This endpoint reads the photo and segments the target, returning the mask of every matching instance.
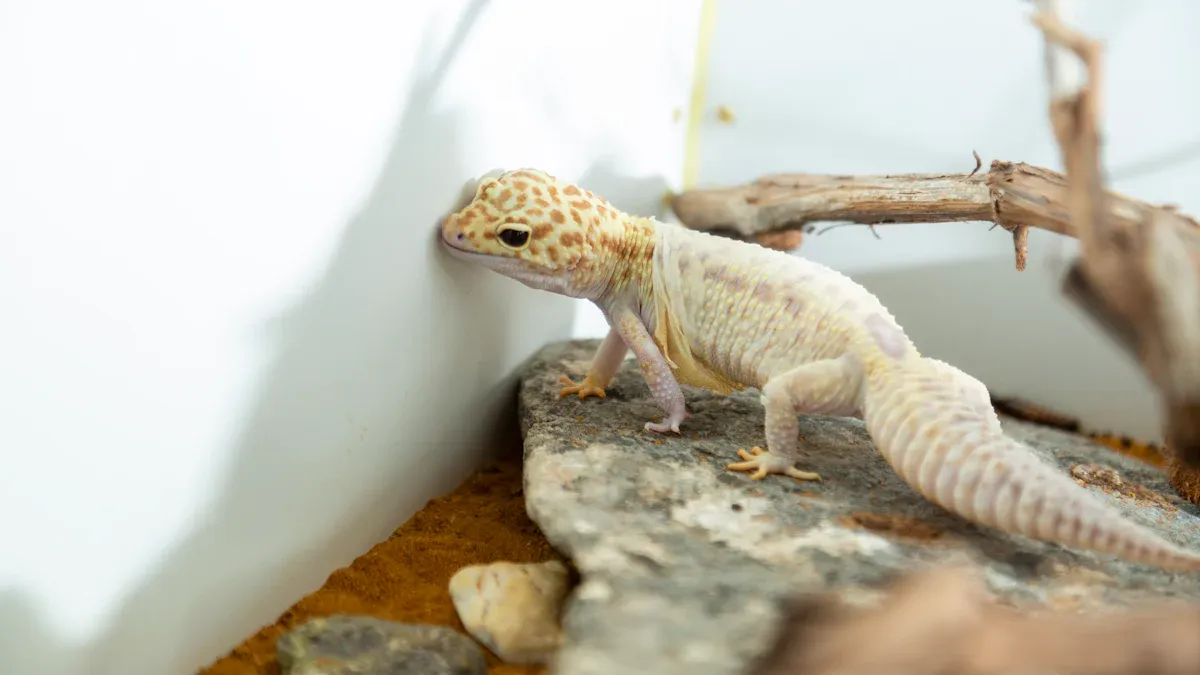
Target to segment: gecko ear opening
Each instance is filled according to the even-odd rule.
[[[525,248],[529,245],[531,234],[531,229],[526,225],[519,223],[504,223],[498,228],[497,233],[498,239],[504,246],[513,250],[521,250]]]

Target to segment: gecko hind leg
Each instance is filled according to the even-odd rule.
[[[743,461],[727,465],[727,470],[752,472],[750,478],[760,480],[771,474],[781,474],[803,481],[822,481],[819,474],[798,469],[795,465],[799,458],[798,443],[800,439],[798,413],[819,414],[854,417],[861,417],[860,407],[862,374],[856,362],[847,356],[808,363],[770,378],[763,388],[761,398],[765,413],[766,450],[756,446],[747,451],[739,447],[738,454]]]

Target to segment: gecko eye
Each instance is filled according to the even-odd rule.
[[[514,249],[520,249],[527,245],[529,240],[530,231],[526,229],[520,229],[509,226],[500,230],[498,234],[499,239],[507,246]]]

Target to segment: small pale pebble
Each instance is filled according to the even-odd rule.
[[[517,665],[545,665],[561,643],[560,612],[568,590],[568,571],[559,560],[533,564],[504,562],[464,567],[450,579],[449,592],[457,613],[467,632],[506,663]]]

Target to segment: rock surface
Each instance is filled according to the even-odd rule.
[[[804,483],[774,475],[760,482],[724,468],[739,447],[764,446],[762,409],[755,390],[724,396],[687,390],[691,416],[679,437],[644,432],[643,423],[660,414],[634,362],[627,361],[603,399],[558,398],[559,374],[583,377],[598,340],[551,344],[534,356],[522,374],[520,404],[525,446],[525,488],[528,512],[554,546],[573,559],[583,578],[569,599],[564,617],[564,641],[552,672],[561,675],[636,673],[706,675],[733,674],[771,642],[782,599],[791,593],[835,591],[847,600],[869,603],[879,599],[878,587],[899,573],[942,563],[970,561],[983,566],[989,589],[1008,605],[1086,610],[1119,607],[1156,599],[1200,600],[1200,579],[975,527],[928,502],[902,481],[875,449],[861,421],[808,415],[800,418],[806,454],[801,468],[821,473],[824,483]],[[1183,546],[1200,549],[1200,511],[1172,494],[1161,472],[1072,434],[1003,418],[1006,433],[1030,446],[1040,457],[1103,494],[1131,518]]]
[[[283,675],[486,675],[486,661],[481,649],[468,637],[446,626],[401,624],[371,617],[349,616],[334,616],[312,619],[277,639],[277,656]]]
[[[505,561],[465,567],[454,574],[449,583],[449,592],[457,613],[467,632],[507,663],[524,665],[543,664],[557,651],[561,638],[560,613],[568,590],[569,574],[566,566],[556,559],[542,563],[520,564]]]

